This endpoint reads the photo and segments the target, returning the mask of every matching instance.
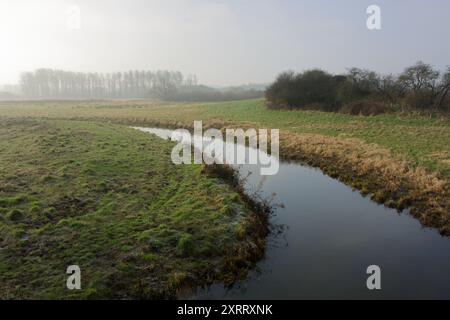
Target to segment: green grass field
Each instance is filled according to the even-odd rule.
[[[201,165],[177,166],[170,161],[171,143],[122,125],[84,121],[29,119],[0,119],[0,298],[153,298],[174,295],[184,286],[201,284],[208,280],[229,281],[234,271],[223,268],[234,247],[240,244],[238,237],[244,230],[249,211],[238,193],[225,183],[201,173]],[[82,274],[82,290],[67,291],[65,284],[67,265],[79,264]]]

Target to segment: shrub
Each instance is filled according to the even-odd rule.
[[[409,93],[404,99],[404,103],[408,108],[421,110],[422,109],[428,109],[433,106],[434,100],[434,98],[431,92],[424,90],[420,90],[422,91],[413,92]]]
[[[366,116],[382,114],[391,111],[391,108],[382,102],[365,100],[360,100],[345,104],[340,110],[339,112],[354,115],[362,115]]]
[[[343,105],[342,110],[347,113],[369,115],[386,112],[390,109],[386,105],[382,106],[380,102],[387,102],[392,105],[402,106],[402,108],[414,110],[450,111],[450,66],[443,72],[436,70],[430,65],[419,61],[414,65],[405,69],[401,74],[397,75],[388,74],[384,75],[366,69],[352,68],[344,75],[333,75],[318,69],[311,70],[301,73],[287,72],[281,73],[273,84],[269,86],[266,92],[267,107],[274,109],[288,108],[309,109],[327,111],[336,111]],[[374,102],[372,103],[360,102],[364,100]]]
[[[304,71],[303,73],[285,72],[279,75],[276,80],[266,91],[266,98],[268,103],[268,107],[273,108],[304,108],[310,105],[321,106],[321,110],[331,111],[335,110],[337,106],[337,91],[340,84],[346,77],[334,76],[328,73],[318,69]]]

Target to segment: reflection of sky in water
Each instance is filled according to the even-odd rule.
[[[251,190],[260,189],[266,198],[276,193],[274,202],[283,204],[285,208],[277,208],[271,222],[275,225],[285,225],[284,231],[279,235],[272,234],[268,239],[266,256],[249,275],[248,279],[239,283],[229,291],[219,285],[197,290],[197,297],[207,299],[221,298],[240,299],[285,299],[318,298],[450,298],[450,238],[441,237],[436,230],[422,228],[419,222],[404,212],[400,214],[373,202],[341,183],[324,175],[318,170],[296,164],[281,162],[278,174],[271,176],[260,176],[258,165],[243,165],[238,167],[243,177],[252,172],[246,181],[246,189]],[[369,291],[366,287],[366,267],[373,264],[380,265],[382,274],[382,291]],[[171,130],[145,129],[163,138],[170,137]]]
[[[279,168],[279,162],[278,157],[271,156],[261,150],[247,147],[242,144],[231,143],[221,140],[217,142],[223,143],[223,151],[219,154],[214,154],[213,147],[209,148],[207,147],[215,141],[209,137],[194,136],[186,130],[176,131],[166,129],[134,127],[136,129],[154,134],[161,138],[188,144],[193,144],[195,139],[201,137],[203,142],[203,150],[204,158],[209,158],[220,159],[220,161],[231,165],[252,164],[256,164],[260,165],[256,169],[261,172],[260,168]],[[229,155],[233,155],[232,159]]]

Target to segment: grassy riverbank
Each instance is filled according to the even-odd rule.
[[[438,228],[442,234],[450,235],[450,120],[446,118],[433,118],[409,114],[387,114],[369,117],[363,117],[314,111],[279,111],[266,109],[263,100],[249,100],[235,102],[202,104],[161,104],[145,101],[120,101],[5,103],[0,104],[0,117],[36,117],[54,119],[69,119],[102,121],[136,125],[180,127],[191,127],[194,120],[203,120],[206,126],[215,128],[236,127],[277,128],[281,129],[281,157],[298,160],[320,168],[328,174],[356,188],[364,194],[368,194],[376,201],[398,209],[410,208],[412,214],[425,225]]]
[[[255,231],[255,225],[261,223],[251,211],[250,206],[233,186],[202,172],[202,165],[176,166],[170,161],[171,143],[127,127],[103,122],[64,120],[50,120],[12,117],[0,119],[0,298],[149,298],[174,297],[184,289],[214,281],[229,283],[244,274],[253,261],[261,257],[264,247],[264,226]],[[82,276],[82,290],[67,290],[65,284],[67,265],[80,265]]]

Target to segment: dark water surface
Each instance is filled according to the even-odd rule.
[[[450,299],[450,237],[442,237],[436,230],[423,228],[417,220],[408,215],[406,211],[400,214],[396,211],[374,203],[340,182],[325,175],[319,170],[293,163],[281,162],[278,174],[271,176],[260,176],[258,165],[243,165],[238,168],[243,175],[252,172],[245,184],[248,191],[261,187],[262,194],[267,197],[276,192],[274,202],[283,204],[285,208],[277,208],[271,219],[272,226],[285,226],[281,234],[272,233],[268,238],[266,256],[249,275],[247,279],[237,284],[232,289],[226,289],[221,285],[213,285],[205,289],[198,289],[194,298],[203,299],[308,299],[316,298],[327,299],[364,298],[439,298]],[[368,290],[366,286],[366,268],[374,264],[381,267],[381,290]],[[152,128],[138,128],[165,138],[170,137],[171,130]]]

